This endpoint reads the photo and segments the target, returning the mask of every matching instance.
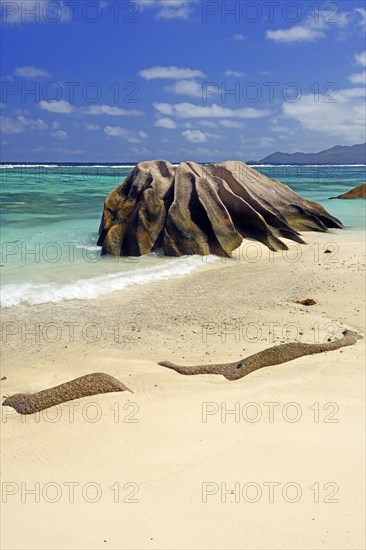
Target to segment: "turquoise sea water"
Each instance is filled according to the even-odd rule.
[[[133,285],[167,278],[188,273],[202,265],[202,257],[165,258],[156,253],[140,258],[117,258],[101,257],[96,242],[104,199],[111,190],[126,177],[132,169],[131,165],[112,166],[2,165],[0,171],[2,215],[1,232],[2,247],[1,262],[2,307],[10,307],[21,303],[30,304],[53,302],[71,299],[89,299]],[[365,222],[365,200],[345,201],[328,199],[366,181],[366,165],[350,166],[255,166],[257,170],[288,185],[305,198],[319,202],[332,214],[339,218],[347,228],[363,229]]]

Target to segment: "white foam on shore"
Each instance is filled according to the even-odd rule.
[[[120,291],[135,285],[142,285],[157,281],[160,281],[186,275],[210,262],[217,260],[214,256],[203,257],[199,256],[193,256],[167,260],[168,264],[161,266],[155,266],[137,269],[133,271],[113,274],[108,274],[88,279],[81,279],[64,284],[49,283],[45,284],[33,283],[9,284],[3,286],[1,290],[1,308],[8,308],[23,304],[34,305],[48,303],[54,303],[72,300],[90,300],[116,291]]]

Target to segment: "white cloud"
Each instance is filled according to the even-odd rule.
[[[366,29],[366,9],[364,8],[358,8],[354,10],[361,16],[361,19],[360,24],[363,29]]]
[[[175,79],[177,80],[203,77],[207,76],[200,70],[196,70],[188,68],[179,68],[175,66],[169,66],[165,67],[161,66],[156,66],[152,68],[141,70],[138,75],[147,80],[160,79]]]
[[[207,134],[199,130],[186,130],[182,132],[182,134],[187,141],[193,143],[203,143],[207,142],[208,138]]]
[[[233,35],[233,40],[238,41],[243,41],[247,38],[241,33],[237,33]]]
[[[247,74],[245,72],[241,72],[232,70],[228,70],[226,71],[225,71],[224,75],[228,77],[233,77],[238,78],[243,77]]]
[[[283,115],[288,118],[294,119],[300,123],[303,128],[326,134],[340,139],[344,142],[351,144],[364,142],[366,138],[365,133],[365,113],[364,109],[365,97],[365,90],[362,88],[347,89],[339,90],[334,98],[337,102],[330,102],[326,96],[320,96],[319,101],[315,103],[313,94],[305,95],[296,103],[284,103],[282,106]]]
[[[148,137],[147,133],[143,131],[134,131],[130,130],[117,126],[111,127],[113,126],[106,126],[104,129],[104,133],[109,137],[114,137],[126,140],[131,143],[140,143],[144,139]]]
[[[167,19],[165,20],[179,19],[188,20],[192,12],[188,4],[187,4],[180,7],[176,6],[168,7],[164,7],[158,11],[157,16],[158,19]]]
[[[40,69],[30,65],[31,66],[27,66],[17,67],[15,70],[15,76],[19,77],[30,78],[30,79],[35,78],[47,78],[51,77],[50,73],[42,69]]]
[[[95,116],[99,115],[120,116],[138,116],[142,114],[143,111],[122,109],[116,106],[102,105],[93,105],[86,107],[76,107],[67,101],[66,100],[50,101],[42,100],[39,104],[40,108],[49,112],[60,114],[65,114],[78,113],[84,115],[90,115]]]
[[[313,42],[326,37],[326,30],[338,28],[344,28],[349,22],[349,15],[345,12],[336,11],[336,14],[331,15],[328,10],[319,10],[316,18],[314,12],[307,17],[302,24],[285,29],[269,30],[266,31],[266,38],[279,43]]]
[[[349,76],[348,75],[348,80],[354,84],[361,84],[366,85],[366,71],[363,71],[359,73],[354,73]],[[366,67],[366,50],[365,50],[354,55],[355,64],[364,67]]]
[[[116,106],[102,105],[92,105],[92,106],[80,108],[80,112],[84,114],[91,115],[95,116],[96,115],[122,116],[138,116],[143,114],[142,111],[136,110],[132,110],[122,109]]]
[[[246,127],[244,123],[232,120],[228,120],[224,119],[225,120],[220,120],[219,123],[220,124],[224,127],[227,128],[235,128],[237,129]]]
[[[18,134],[22,133],[27,130],[39,130],[41,131],[47,129],[48,127],[47,123],[41,119],[34,119],[28,118],[22,115],[20,115],[15,118],[1,116],[1,125],[2,133],[7,134]]]
[[[176,123],[172,120],[168,118],[160,118],[155,121],[155,126],[167,129],[172,129],[176,128]]]
[[[279,29],[274,31],[268,30],[266,33],[266,38],[278,42],[287,43],[296,42],[311,41],[315,41],[321,38],[325,37],[325,33],[321,30],[303,26],[298,25],[287,29]]]
[[[175,19],[188,20],[192,12],[191,5],[197,1],[195,0],[134,0],[140,8],[157,8],[156,18],[161,19],[170,20]]]
[[[198,97],[202,98],[202,85],[194,80],[178,80],[171,86],[167,86],[163,89],[166,91],[178,95],[185,95],[194,97]]]
[[[43,110],[53,113],[60,114],[70,114],[75,111],[75,107],[72,104],[65,100],[54,101],[52,102],[44,100],[39,102],[39,107]]]
[[[61,130],[57,130],[57,131],[51,133],[51,136],[56,138],[59,139],[67,139],[68,137],[68,135],[66,131]]]
[[[361,84],[366,85],[366,71],[364,71],[360,73],[355,73],[351,74],[348,78],[348,80],[354,84]]]
[[[365,51],[355,54],[355,62],[356,64],[361,66],[366,67],[366,49]]]
[[[207,106],[194,105],[190,103],[168,104],[170,103],[153,103],[155,109],[161,114],[169,117],[186,118],[186,119],[193,118],[240,118],[244,119],[259,118],[269,114],[269,110],[260,110],[252,108],[234,109],[224,107],[214,104]]]

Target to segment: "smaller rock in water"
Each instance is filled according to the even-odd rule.
[[[364,183],[360,185],[355,187],[348,191],[335,197],[330,197],[330,199],[358,199],[362,198],[365,199],[366,197],[366,183]]]

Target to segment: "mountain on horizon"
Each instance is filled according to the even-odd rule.
[[[338,145],[328,149],[315,153],[310,153],[296,152],[291,154],[278,151],[258,161],[258,163],[271,164],[366,164],[366,143],[349,146],[342,146]]]

